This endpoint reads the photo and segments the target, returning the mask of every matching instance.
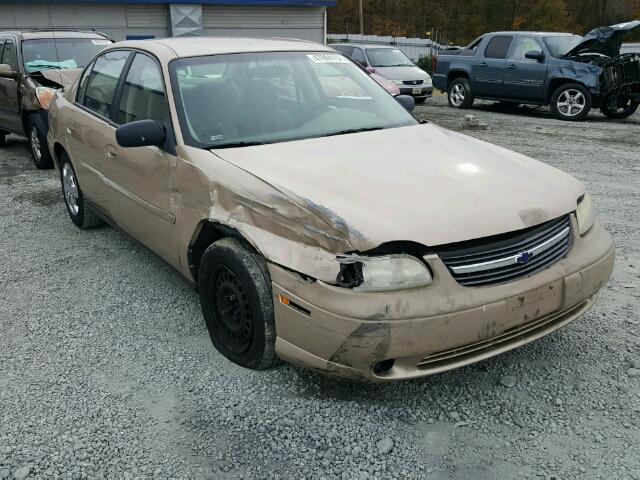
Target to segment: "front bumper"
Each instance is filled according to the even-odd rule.
[[[541,272],[509,283],[480,287],[464,287],[458,284],[437,256],[425,257],[434,275],[434,282],[426,287],[394,292],[356,292],[317,281],[308,281],[293,273],[270,263],[269,268],[272,276],[277,337],[276,350],[281,359],[310,369],[346,378],[380,382],[420,377],[441,372],[482,360],[535,340],[567,324],[578,317],[590,307],[598,291],[609,278],[613,268],[614,248],[610,235],[597,223],[584,237],[578,236],[574,218],[574,244],[567,257]],[[384,372],[375,372],[373,366],[379,362],[394,359],[393,367]],[[279,301],[280,295],[289,299],[288,305]]]
[[[421,86],[399,86],[400,94],[405,95],[409,95],[418,98],[424,98],[432,96],[433,90],[433,86]]]

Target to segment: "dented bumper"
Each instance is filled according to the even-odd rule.
[[[276,348],[278,355],[285,360],[311,369],[347,378],[371,381],[388,381],[421,377],[466,365],[504,352],[539,338],[569,323],[588,309],[602,285],[606,283],[613,269],[614,247],[610,235],[597,223],[583,238],[574,232],[574,243],[568,256],[547,269],[529,277],[503,284],[481,287],[463,287],[456,282],[440,259],[434,255],[426,258],[434,275],[433,283],[426,287],[394,292],[356,292],[317,281],[307,281],[295,274],[271,263],[277,334]],[[373,366],[385,360],[393,360],[393,366],[385,371],[375,372]],[[285,296],[290,302],[278,301]]]

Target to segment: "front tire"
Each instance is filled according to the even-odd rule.
[[[638,108],[640,103],[632,101],[631,99],[624,99],[623,101],[614,105],[602,105],[601,112],[607,117],[613,119],[622,119],[627,118],[635,113]]]
[[[35,120],[31,117],[28,122],[28,133],[27,131],[30,147],[31,155],[35,166],[39,169],[49,169],[53,167],[53,162],[47,144],[46,136],[42,134]]]
[[[275,352],[275,342],[276,336],[271,281],[267,266],[264,258],[245,247],[236,238],[223,238],[208,247],[202,257],[198,275],[198,287],[202,310],[212,342],[218,351],[234,363],[250,369],[261,370],[271,368],[279,362]]]
[[[469,81],[465,78],[461,77],[453,80],[449,86],[448,93],[448,102],[451,107],[461,109],[465,109],[471,107],[474,102],[475,97],[472,91]]]
[[[560,120],[573,121],[580,121],[585,119],[591,109],[592,103],[591,93],[582,85],[575,83],[567,83],[557,88],[552,95],[550,103],[550,107],[553,114]]]
[[[89,229],[97,227],[104,223],[100,217],[88,207],[85,201],[76,177],[75,172],[67,154],[63,152],[60,157],[61,166],[60,171],[63,194],[67,211],[71,219],[76,226],[82,229]]]

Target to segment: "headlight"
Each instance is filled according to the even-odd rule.
[[[36,87],[36,96],[38,101],[44,110],[48,110],[51,102],[57,90],[52,88],[38,86],[40,87]]]
[[[395,254],[391,255],[381,256],[338,255],[337,260],[342,264],[341,273],[338,282],[343,285],[352,287],[358,291],[380,291],[413,288],[429,284],[432,280],[431,273],[425,264],[415,257],[403,254]]]
[[[404,83],[404,81],[402,80],[391,80],[391,82],[397,85],[403,85]]]
[[[580,235],[585,235],[593,225],[594,221],[594,214],[592,197],[586,192],[578,201],[576,212],[578,226]]]

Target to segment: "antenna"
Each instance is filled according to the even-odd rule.
[[[52,34],[54,45],[58,67],[60,67],[60,58],[58,49],[57,40],[55,34],[52,18],[51,11],[51,1],[49,0],[46,5],[47,7],[47,11],[50,27],[52,31]]]

